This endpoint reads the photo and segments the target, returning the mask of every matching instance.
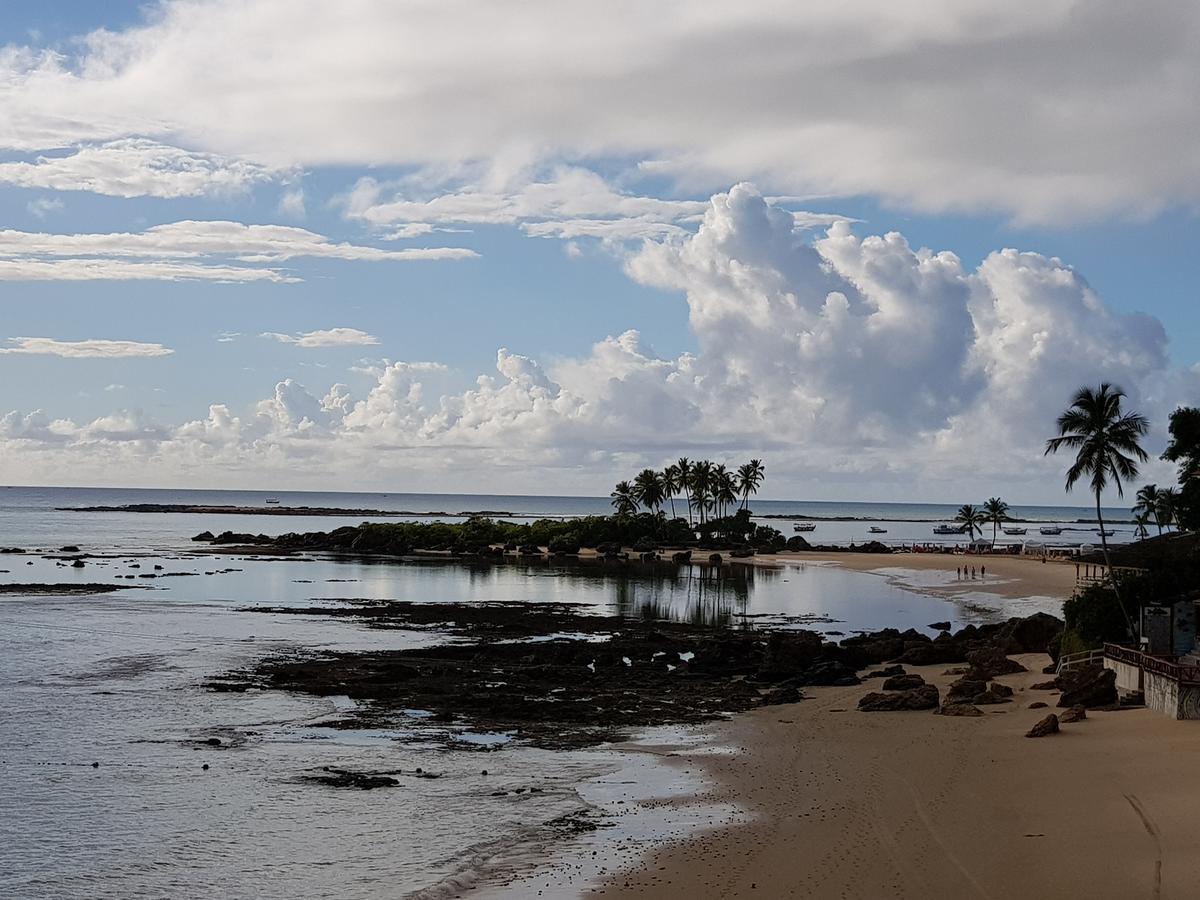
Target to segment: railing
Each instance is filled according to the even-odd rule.
[[[1107,658],[1139,667],[1144,671],[1160,675],[1185,684],[1200,684],[1200,665],[1179,663],[1172,657],[1153,656],[1134,649],[1113,644],[1105,644],[1103,654]]]
[[[1057,665],[1056,673],[1060,673],[1088,665],[1103,659],[1106,654],[1106,649],[1095,649],[1066,655],[1059,658]]]

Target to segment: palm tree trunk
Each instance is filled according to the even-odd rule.
[[[1113,571],[1101,510],[1101,496],[1100,491],[1096,491],[1096,509],[1102,545],[1102,550],[1109,576],[1117,601],[1127,625],[1127,632],[1130,639],[1134,638],[1134,630],[1132,621],[1121,597],[1117,579]]]

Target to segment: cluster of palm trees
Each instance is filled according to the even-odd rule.
[[[994,497],[989,499],[980,507],[970,504],[964,504],[958,511],[954,520],[961,523],[973,540],[977,530],[982,538],[983,526],[989,523],[993,525],[993,547],[997,538],[997,532],[1002,523],[1009,519],[1009,505],[1000,498]]]
[[[726,517],[734,508],[746,509],[751,496],[757,493],[765,478],[765,466],[761,460],[753,459],[731,471],[726,465],[705,460],[695,461],[683,457],[661,471],[645,468],[631,481],[620,481],[609,496],[618,515],[632,515],[642,508],[657,514],[667,502],[675,518],[675,498],[682,493],[687,505],[689,523],[696,521],[702,524],[709,519]]]
[[[1176,522],[1179,491],[1174,488],[1159,488],[1154,484],[1148,484],[1140,488],[1135,496],[1135,503],[1131,510],[1139,538],[1145,538],[1149,535],[1148,526],[1153,524],[1161,536],[1164,527],[1168,528]]]

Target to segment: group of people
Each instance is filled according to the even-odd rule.
[[[976,566],[963,566],[956,569],[958,580],[963,580],[969,577],[972,580],[977,579]],[[986,566],[980,565],[978,578],[986,578]]]

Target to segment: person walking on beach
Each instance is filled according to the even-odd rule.
[[[956,580],[962,580],[962,572],[961,567],[956,567]]]
[[[986,578],[986,566],[981,565],[980,572],[980,577],[982,578]]]
[[[971,579],[975,581],[976,575],[975,566],[971,566]]]

